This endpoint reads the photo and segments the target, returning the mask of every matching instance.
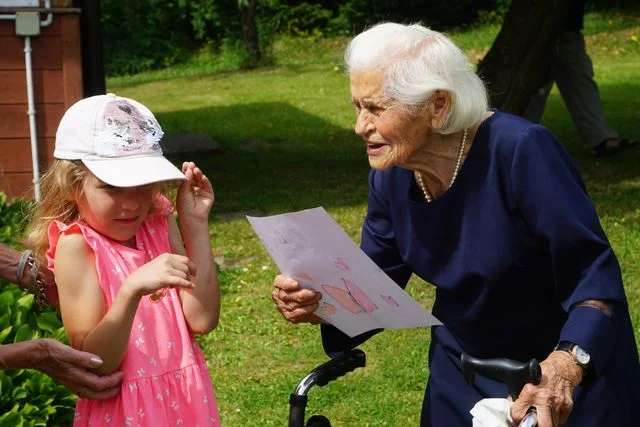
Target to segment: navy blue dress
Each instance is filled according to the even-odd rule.
[[[588,374],[574,392],[574,409],[565,426],[638,426],[631,418],[632,408],[640,408],[640,365],[618,262],[602,229],[594,206],[574,165],[555,137],[545,128],[512,115],[496,112],[481,125],[457,179],[450,189],[431,203],[426,203],[409,170],[398,168],[370,172],[368,210],[362,233],[362,249],[400,286],[405,287],[412,273],[436,286],[436,297],[432,312],[445,325],[433,327],[429,355],[430,373],[423,405],[421,426],[468,427],[472,424],[469,410],[483,397],[507,397],[505,385],[477,375],[474,388],[466,384],[458,368],[461,351],[480,358],[506,357],[521,361],[544,360],[558,342],[564,340],[579,344],[591,354],[592,362]],[[372,331],[351,339],[330,325],[322,325],[323,345],[328,354],[355,347],[378,331]],[[598,309],[575,305],[589,299],[615,302],[615,313],[610,318]]]

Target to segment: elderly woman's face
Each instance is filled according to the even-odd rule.
[[[423,115],[413,114],[399,108],[383,95],[382,84],[382,76],[378,73],[363,71],[351,73],[350,80],[352,100],[356,108],[357,117],[355,131],[367,143],[367,153],[370,165],[373,169],[385,169],[395,166],[405,166],[412,162],[415,154],[429,135],[428,121]]]

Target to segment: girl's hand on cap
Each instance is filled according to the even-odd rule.
[[[182,170],[187,179],[181,182],[178,190],[177,201],[177,210],[181,219],[202,220],[208,223],[208,216],[214,202],[214,194],[211,182],[202,171],[192,162],[184,162],[182,166]]]

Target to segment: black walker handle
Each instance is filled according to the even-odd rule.
[[[312,372],[316,372],[318,376],[315,382],[317,385],[321,387],[354,370],[359,367],[365,367],[366,363],[366,355],[361,349],[355,349],[344,353],[334,358],[315,368]]]
[[[475,373],[481,374],[494,379],[501,381],[506,384],[509,394],[513,400],[516,400],[525,384],[530,383],[534,385],[539,385],[542,377],[540,365],[536,359],[532,359],[528,362],[524,363],[509,359],[504,358],[486,359],[479,359],[471,356],[463,352],[460,359],[461,363],[461,370],[466,382],[473,386]]]
[[[314,385],[323,386],[336,379],[343,376],[359,367],[364,367],[366,364],[366,355],[361,349],[354,349],[345,352],[315,368],[301,380],[296,389],[290,396],[290,400],[289,427],[304,427],[305,410],[308,398],[307,395],[309,389]]]

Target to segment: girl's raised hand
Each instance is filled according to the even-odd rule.
[[[194,288],[195,284],[191,281],[196,273],[196,266],[188,257],[181,255],[168,253],[164,253],[132,272],[123,283],[122,287],[125,287],[136,295],[141,296],[153,293],[163,288],[170,287],[175,287]]]
[[[214,195],[211,183],[201,170],[192,162],[184,162],[182,166],[182,170],[187,179],[181,182],[178,189],[177,200],[177,207],[178,213],[181,219],[186,219],[203,220],[208,222],[208,216],[214,202]]]

